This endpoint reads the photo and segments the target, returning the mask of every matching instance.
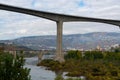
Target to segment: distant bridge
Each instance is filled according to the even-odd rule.
[[[56,22],[57,26],[57,46],[56,50],[57,48],[55,60],[59,60],[57,61],[62,62],[64,61],[64,57],[62,51],[62,38],[63,26],[63,22],[79,21],[84,22],[84,21],[87,22],[94,22],[105,23],[115,25],[120,27],[120,20],[114,20],[104,19],[92,18],[77,16],[70,15],[60,14],[48,12],[41,11],[29,9],[22,8],[8,5],[2,4],[0,4],[0,9],[3,10],[11,11],[21,13],[27,14],[35,16],[40,17],[51,20]]]

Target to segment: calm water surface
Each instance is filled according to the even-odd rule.
[[[32,57],[34,58],[26,58],[26,62],[25,67],[27,67],[31,69],[30,75],[31,75],[32,80],[54,80],[55,76],[55,73],[51,71],[45,70],[45,68],[44,67],[40,67],[36,66],[37,62],[37,57]]]

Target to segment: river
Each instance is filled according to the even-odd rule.
[[[38,59],[37,57],[33,57],[31,58],[26,58],[25,68],[26,67],[31,69],[31,72],[30,73],[32,80],[54,80],[55,76],[55,73],[51,71],[47,70],[46,71],[44,67],[42,67],[38,66],[40,67],[36,66]]]
[[[38,58],[37,57],[33,57],[31,58],[25,58],[26,60],[25,67],[30,68],[31,69],[30,73],[31,77],[32,80],[54,80],[56,76],[54,72],[47,70],[45,70],[45,68],[40,66],[36,66],[37,62],[38,62]],[[62,74],[64,78],[68,78],[69,77],[65,76],[66,73],[65,72]],[[80,79],[85,80],[85,77],[83,76],[80,77],[82,78]]]

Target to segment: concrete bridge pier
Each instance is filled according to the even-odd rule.
[[[42,59],[44,53],[43,52],[42,50],[38,55],[38,62],[39,64]]]
[[[57,26],[57,44],[56,53],[55,60],[59,61],[60,62],[64,62],[65,61],[64,58],[64,54],[62,52],[62,40],[63,26],[63,21],[58,21],[56,22]]]
[[[17,7],[3,4],[0,4],[0,10],[4,10],[16,12],[21,13],[27,14],[35,16],[44,18],[54,21],[56,21],[57,25],[57,49],[55,59],[56,60],[60,62],[64,62],[64,57],[62,51],[62,34],[63,22],[79,21],[80,21],[89,22],[87,21],[92,22],[97,22],[110,24],[118,26],[120,26],[120,20],[116,20],[102,19],[94,18],[84,17],[78,16],[68,15],[53,13],[48,12],[40,11],[29,9]]]

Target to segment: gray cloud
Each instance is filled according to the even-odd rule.
[[[49,11],[51,12],[67,14],[74,15],[92,17],[102,18],[111,19],[115,19],[120,20],[120,0],[57,0],[59,1],[53,0],[0,0],[0,3],[5,4],[13,5],[15,6],[29,8],[39,10]],[[17,37],[35,35],[55,35],[56,33],[56,26],[55,22],[50,21],[45,19],[35,17],[28,15],[17,13],[0,10],[0,39],[16,38]],[[112,25],[105,24],[99,23],[90,23],[73,22],[69,23],[64,23],[64,34],[74,34],[79,33],[98,32],[105,31],[110,32],[120,32],[119,28]],[[82,1],[82,7],[80,3],[80,2]]]

